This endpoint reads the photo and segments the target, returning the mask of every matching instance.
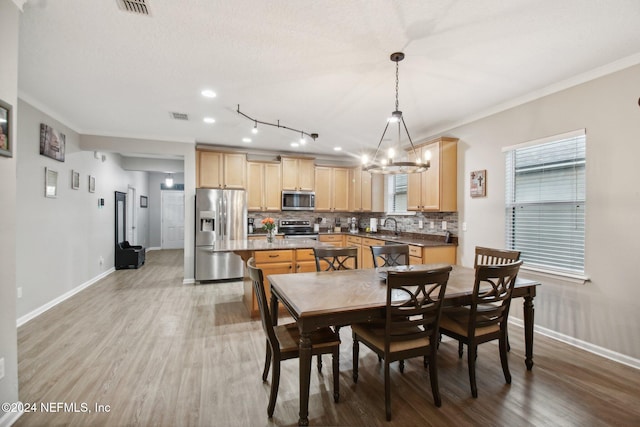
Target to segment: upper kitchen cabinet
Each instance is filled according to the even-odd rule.
[[[314,191],[315,184],[314,165],[314,159],[308,158],[300,158],[286,157],[282,156],[281,159],[282,181],[282,190],[305,191]]]
[[[246,189],[246,153],[227,153],[201,150],[203,151],[197,151],[196,165],[197,171],[196,175],[197,177],[196,187],[201,188]]]
[[[407,209],[411,211],[434,211],[453,212],[457,210],[457,138],[441,137],[423,144],[416,146],[416,154],[424,159],[426,153],[430,152],[430,167],[427,171],[417,174],[408,174],[408,194]],[[412,161],[415,157],[412,150],[408,150],[409,157]]]
[[[379,174],[373,174],[363,171],[361,167],[349,169],[349,210],[355,212],[381,212],[384,210],[383,203],[383,176]]]
[[[247,186],[247,207],[249,211],[258,211],[269,212],[280,211],[281,197],[280,186],[281,178],[280,163],[274,162],[255,162],[251,161],[247,163],[247,173],[248,177]]]
[[[317,183],[323,183],[316,188],[315,194],[316,205],[315,212],[336,212],[340,211],[345,212],[349,210],[348,190],[349,186],[349,169],[345,168],[338,168],[323,166],[315,166],[315,179]]]

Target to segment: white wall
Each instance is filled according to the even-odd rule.
[[[2,213],[0,224],[0,358],[4,358],[5,376],[0,381],[0,402],[17,402],[18,396],[17,330],[16,325],[16,255],[14,250],[16,239],[15,223],[16,219],[16,159],[15,146],[19,145],[16,126],[18,122],[17,106],[19,10],[11,0],[0,0],[0,50],[2,54],[0,62],[0,98],[13,106],[13,119],[11,125],[15,131],[11,140],[14,145],[14,158],[0,157],[0,205]],[[8,423],[13,415],[0,409],[0,425]]]
[[[587,137],[587,192],[585,269],[592,282],[577,284],[543,277],[535,302],[535,325],[640,360],[640,342],[638,328],[640,321],[640,280],[637,267],[640,251],[640,188],[638,184],[637,163],[640,156],[640,109],[638,105],[640,82],[640,65],[632,67],[445,132],[444,135],[460,138],[458,165],[459,174],[458,201],[460,223],[467,222],[467,232],[460,232],[459,263],[471,267],[475,245],[504,247],[505,238],[504,185],[505,173],[503,147],[586,127]],[[487,198],[472,198],[469,193],[469,175],[472,170],[487,169]],[[511,313],[522,318],[521,304],[513,304]]]
[[[195,168],[196,164],[195,151],[195,143],[191,142],[162,141],[90,135],[81,135],[81,149],[91,151],[95,150],[102,151],[123,152],[178,156],[183,159],[184,173],[185,203],[185,227],[184,250],[184,283],[194,283],[194,248],[195,194]]]
[[[18,106],[20,117],[19,129],[22,143],[18,148],[17,214],[16,229],[18,237],[16,245],[17,264],[16,285],[22,288],[23,297],[17,301],[17,315],[20,319],[112,269],[114,265],[114,191],[126,192],[129,186],[135,187],[138,195],[148,193],[148,173],[126,171],[121,168],[119,155],[107,154],[105,161],[95,158],[93,151],[82,151],[79,146],[79,134],[20,99]],[[51,126],[66,135],[65,162],[59,162],[39,154],[39,132],[41,122]],[[44,173],[45,167],[58,171],[58,198],[44,198]],[[138,213],[139,242],[145,245],[148,241],[148,209],[139,208],[139,199],[132,202]],[[71,189],[71,170],[80,172],[80,189]],[[89,174],[96,178],[96,188],[94,194],[88,191]],[[105,201],[104,207],[98,207],[98,201],[102,197]]]

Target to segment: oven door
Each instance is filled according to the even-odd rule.
[[[286,239],[301,239],[314,240],[318,240],[318,235],[316,234],[287,234],[283,237]]]

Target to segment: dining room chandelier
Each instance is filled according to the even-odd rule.
[[[399,108],[399,62],[403,60],[405,56],[403,52],[396,52],[390,55],[390,60],[396,63],[395,107],[395,108],[387,122],[372,160],[365,156],[362,157],[363,170],[373,173],[380,174],[399,174],[418,173],[426,171],[430,166],[430,158],[423,159],[418,155],[404,120],[402,112]],[[400,151],[401,135],[401,129],[404,129],[410,143],[415,160],[411,161],[403,159],[397,161],[399,153],[395,151]],[[386,157],[381,151],[382,143],[390,124],[397,123],[397,149],[392,146],[386,150]]]

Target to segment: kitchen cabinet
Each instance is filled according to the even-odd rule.
[[[286,157],[282,156],[281,161],[282,181],[281,188],[282,190],[305,191],[314,191],[315,182],[314,159],[308,158],[302,158]]]
[[[349,169],[345,168],[322,166],[315,166],[315,181],[322,184],[317,187],[315,192],[316,198],[316,212],[347,212],[349,209],[348,191]]]
[[[431,154],[430,167],[427,171],[417,174],[408,174],[407,209],[411,211],[434,211],[453,212],[457,210],[457,145],[458,139],[454,138],[441,137],[423,144],[416,146],[416,154],[424,160],[426,151]],[[408,155],[411,160],[416,159],[412,150],[408,150]]]
[[[344,243],[344,239],[342,234],[321,234],[318,238],[319,242],[329,243],[333,245],[333,246],[342,247]]]
[[[311,272],[315,272],[316,270],[315,258],[313,249],[297,249],[296,251],[295,272],[298,273]]]
[[[281,210],[281,194],[280,190],[281,174],[281,168],[279,163],[271,162],[257,162],[251,161],[247,163],[247,205],[248,211],[276,212]]]
[[[362,268],[363,262],[363,261],[362,238],[357,236],[351,236],[347,235],[346,238],[346,246],[349,247],[355,247],[358,249],[358,253],[357,262],[358,268]]]
[[[246,153],[227,153],[201,150],[196,152],[196,188],[203,188],[246,189]]]
[[[380,212],[384,211],[383,184],[383,176],[380,174],[373,174],[363,171],[361,167],[349,169],[349,211],[354,212]]]
[[[435,264],[439,263],[452,265],[456,265],[456,246],[447,246],[421,247],[409,245],[410,253],[410,264]]]
[[[253,253],[256,267],[261,269],[263,274],[265,291],[267,297],[267,301],[270,301],[270,284],[267,277],[272,274],[286,274],[293,273],[294,250],[273,250],[271,251],[257,251]],[[245,303],[252,316],[257,316],[259,312],[258,303],[250,281],[246,279],[245,288]],[[281,305],[280,310],[284,309]]]
[[[359,268],[365,269],[368,268],[374,268],[373,258],[372,253],[370,247],[373,246],[384,246],[386,241],[382,240],[369,238],[362,238],[362,263]]]

